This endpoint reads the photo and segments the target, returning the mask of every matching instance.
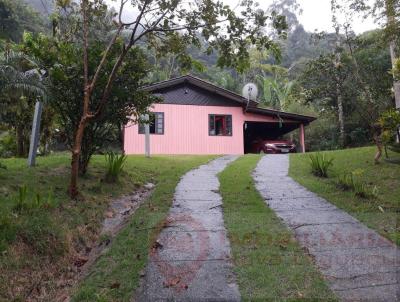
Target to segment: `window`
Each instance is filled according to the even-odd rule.
[[[209,135],[212,136],[231,136],[232,134],[232,116],[230,115],[209,115]]]
[[[149,122],[150,134],[164,134],[164,113],[162,112],[152,112],[150,113],[149,114]],[[145,134],[145,124],[143,123],[139,123],[139,134]]]

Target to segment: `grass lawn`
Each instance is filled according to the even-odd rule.
[[[154,240],[157,238],[163,223],[172,204],[174,191],[182,175],[189,170],[213,158],[212,156],[200,156],[196,157],[181,157],[175,158],[175,163],[171,162],[172,166],[167,167],[159,160],[153,168],[159,168],[159,175],[157,179],[158,184],[153,194],[135,213],[131,221],[116,237],[111,247],[97,262],[92,269],[90,274],[80,287],[73,297],[72,301],[131,301],[133,294],[139,283],[141,270],[144,270],[148,257],[148,253]]]
[[[129,156],[126,163],[125,171],[117,184],[104,183],[105,163],[104,156],[94,156],[87,175],[80,179],[79,185],[84,200],[76,201],[70,200],[66,193],[69,177],[70,154],[57,154],[46,157],[38,157],[36,168],[27,168],[25,159],[4,159],[0,161],[7,166],[7,170],[0,169],[0,301],[24,301],[33,296],[51,301],[60,280],[67,282],[74,270],[73,259],[76,252],[89,247],[99,239],[98,234],[105,212],[111,199],[125,193],[133,192],[136,188],[149,181],[154,182],[157,186],[151,198],[142,205],[134,216],[132,222],[116,239],[107,255],[97,263],[92,274],[84,283],[75,300],[97,301],[96,299],[104,301],[128,301],[138,281],[139,270],[144,266],[150,241],[158,229],[152,229],[162,221],[171,203],[174,190],[181,175],[193,168],[210,160],[212,156],[157,156],[147,159],[142,156]],[[39,199],[44,201],[51,200],[49,206],[17,211],[19,187],[26,186],[26,200],[34,204],[39,193]]]
[[[293,237],[292,233],[266,205],[263,199],[255,188],[251,174],[260,158],[258,155],[245,155],[233,163],[219,175],[221,185],[220,190],[223,200],[224,219],[231,245],[234,264],[241,296],[244,301],[295,301],[303,299],[312,300],[337,300],[334,295],[327,286],[320,274],[314,266],[310,257],[304,253]]]
[[[359,148],[335,151],[326,151],[327,156],[334,158],[332,169],[327,179],[319,178],[312,175],[310,169],[309,158],[307,154],[294,154],[290,156],[290,168],[289,175],[301,184],[310,190],[325,198],[340,208],[346,211],[365,224],[400,245],[400,227],[399,223],[400,201],[400,165],[386,162],[383,159],[380,165],[375,165],[373,159],[376,149],[375,147],[366,147],[364,148]],[[338,176],[355,170],[359,181],[366,183],[370,187],[376,186],[378,190],[378,197],[368,199],[356,197],[353,192],[340,190],[334,183]],[[397,154],[391,153],[390,156],[400,158]]]

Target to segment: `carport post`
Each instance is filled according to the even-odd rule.
[[[301,152],[304,153],[305,153],[305,135],[304,124],[300,124],[299,132],[300,132],[299,134],[300,138]]]

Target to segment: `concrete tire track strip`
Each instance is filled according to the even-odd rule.
[[[294,232],[296,238],[299,242],[313,257],[319,269],[327,281],[329,286],[342,301],[400,301],[400,253],[398,247],[391,242],[365,226],[353,217],[300,185],[288,176],[289,160],[287,155],[266,155],[259,162],[253,174],[256,186],[268,205]]]
[[[233,275],[229,243],[224,225],[222,209],[222,199],[218,192],[219,186],[217,174],[224,170],[226,166],[237,158],[236,156],[223,156],[184,175],[176,188],[174,200],[165,225],[155,245],[151,250],[148,263],[140,286],[134,300],[139,301],[240,301],[240,294]]]

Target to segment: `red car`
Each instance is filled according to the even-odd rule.
[[[272,140],[258,139],[252,142],[252,152],[257,153],[269,153],[273,154],[288,153],[295,153],[296,151],[296,145],[292,142],[288,140]]]

